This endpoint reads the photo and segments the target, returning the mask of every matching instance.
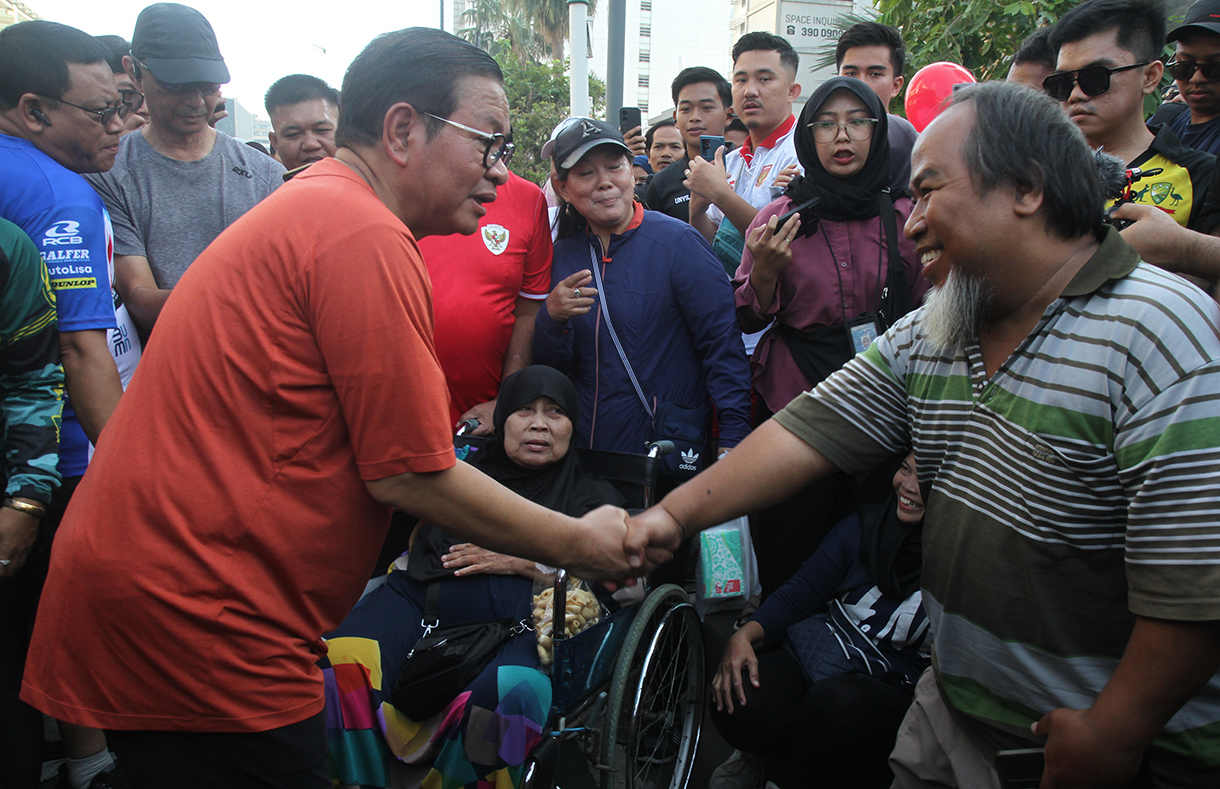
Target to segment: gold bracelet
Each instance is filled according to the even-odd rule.
[[[46,510],[43,506],[16,500],[11,498],[6,498],[2,505],[31,516],[40,520],[46,514]]]

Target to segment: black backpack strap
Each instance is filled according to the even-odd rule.
[[[886,330],[911,309],[909,286],[907,282],[905,268],[900,255],[898,242],[899,238],[893,201],[888,187],[879,194],[880,214],[888,251],[889,267],[886,284],[882,290],[879,309],[879,318]]]

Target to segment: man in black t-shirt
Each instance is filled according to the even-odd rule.
[[[672,93],[675,104],[674,119],[685,145],[686,157],[657,173],[651,180],[646,191],[644,203],[647,208],[660,211],[688,223],[690,191],[683,185],[686,162],[700,153],[700,135],[721,136],[732,115],[732,98],[729,83],[722,75],[707,67],[692,67],[682,70],[672,83]]]
[[[1182,25],[1169,32],[1167,42],[1176,44],[1175,54],[1166,67],[1173,75],[1183,103],[1168,103],[1161,106],[1148,124],[1164,123],[1174,131],[1183,145],[1220,156],[1220,0],[1199,0],[1190,7]]]

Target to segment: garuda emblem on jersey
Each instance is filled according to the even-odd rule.
[[[507,248],[509,237],[509,230],[501,225],[495,224],[490,224],[483,227],[481,231],[482,238],[486,246],[493,255],[501,255]]]

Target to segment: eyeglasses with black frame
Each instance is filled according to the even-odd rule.
[[[125,120],[130,113],[143,104],[143,96],[137,93],[139,101],[135,103],[121,99],[116,104],[99,109],[89,108],[69,102],[61,98],[56,99],[46,96],[42,97],[73,107],[90,114],[100,123],[104,126],[109,124],[116,114],[121,120]]]
[[[1045,78],[1042,84],[1043,89],[1049,96],[1058,101],[1067,101],[1071,95],[1074,85],[1078,85],[1086,96],[1092,97],[1106,93],[1111,88],[1111,75],[1142,67],[1148,65],[1149,60],[1130,65],[1111,68],[1102,65],[1093,65],[1077,70],[1052,73]]]
[[[1166,68],[1175,80],[1188,81],[1192,78],[1196,71],[1201,71],[1204,81],[1211,82],[1220,80],[1220,61],[1182,61],[1174,60],[1166,63]]]
[[[473,134],[478,138],[486,142],[486,146],[483,157],[483,162],[485,169],[490,169],[501,161],[506,165],[510,162],[515,149],[514,144],[507,139],[506,135],[499,133],[492,134],[475,129],[449,119],[425,112],[427,116]]]
[[[119,89],[122,102],[131,105],[126,114],[122,116],[124,118],[132,112],[137,111],[142,107],[145,99],[144,94],[133,89]]]
[[[806,125],[812,131],[815,142],[824,144],[833,142],[837,138],[840,127],[845,129],[850,140],[855,141],[862,141],[869,140],[878,121],[876,118],[850,118],[846,123],[841,124],[834,121],[813,121]]]

